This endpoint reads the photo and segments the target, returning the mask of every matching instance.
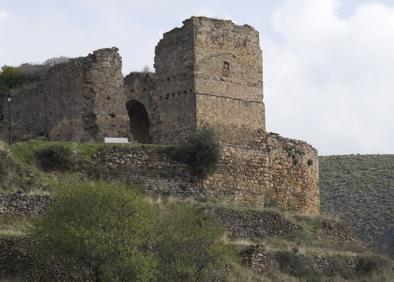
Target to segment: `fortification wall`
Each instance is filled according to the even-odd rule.
[[[291,210],[306,214],[318,214],[320,208],[319,195],[317,157],[317,151],[305,142],[281,137],[275,134],[266,134],[260,133],[260,139],[256,139],[256,145],[244,145],[222,144],[222,157],[217,171],[206,179],[203,183],[204,189],[208,195],[228,203],[255,207],[276,206],[286,210]]]
[[[24,86],[12,92],[12,105],[11,116],[14,140],[25,139],[40,136],[44,136],[52,140],[89,141],[103,141],[103,136],[125,136],[128,132],[128,119],[125,102],[123,83],[123,77],[121,71],[121,60],[116,48],[98,50],[86,57],[76,58],[49,68],[40,81],[36,83]],[[6,127],[8,112],[7,103],[2,102],[4,116],[0,132],[3,137],[8,133]]]
[[[97,174],[107,180],[117,179],[125,182],[138,184],[141,190],[145,193],[151,195],[168,195],[183,197],[197,197],[200,199],[205,197],[196,183],[192,182],[192,176],[186,165],[169,158],[165,151],[165,147],[161,148],[143,145],[134,147],[123,147],[115,146],[110,149],[101,150],[93,156],[93,162],[84,172],[89,176],[97,176]]]
[[[157,95],[156,97],[155,92],[157,85],[157,79],[155,73],[133,72],[125,76],[124,83],[126,94],[126,107],[132,103],[138,102],[142,104],[146,111],[148,116],[148,127],[147,129],[149,137],[145,143],[158,143],[155,132],[156,132],[156,128],[160,128],[160,115],[157,110]],[[130,110],[129,116],[130,120],[129,128],[131,133],[131,139],[136,142],[138,142],[138,137],[133,135],[139,134],[137,133],[135,128],[134,123],[142,123],[135,117],[133,117],[132,109],[127,109]],[[136,118],[136,121],[132,120]]]
[[[280,207],[290,210],[295,210],[307,214],[319,213],[320,205],[319,184],[318,161],[318,154],[317,150],[305,142],[282,137],[276,134],[269,134],[267,137],[267,147],[270,158],[270,162],[268,169],[270,176],[270,184],[268,193]]]
[[[230,21],[216,20],[203,17],[194,17],[189,20],[193,22],[195,37],[194,41],[195,49],[195,90],[197,97],[197,119],[198,127],[211,127],[215,129],[220,139],[227,143],[241,144],[252,140],[252,132],[256,130],[265,131],[265,116],[263,100],[262,61],[262,56],[259,44],[259,33],[249,25],[239,26]]]
[[[152,121],[152,127],[154,127],[154,123],[155,119],[153,117],[157,110],[156,100],[155,94],[155,90],[157,86],[157,79],[155,73],[132,72],[126,76],[124,80],[124,84],[126,88],[126,101],[136,100],[144,105],[150,116]]]
[[[82,113],[84,105],[84,81],[86,58],[76,58],[64,63],[56,65],[49,69],[42,81],[40,86],[42,94],[45,109],[42,111],[46,124],[46,134],[50,140],[71,140],[82,141],[91,139],[90,133],[85,131],[82,117]],[[16,124],[20,124],[26,121],[26,116],[21,116]],[[17,107],[19,104],[17,101],[13,103]],[[28,112],[28,107],[23,110]],[[35,102],[34,99],[28,99]]]
[[[152,133],[154,139],[154,143],[174,144],[183,142],[188,135],[196,130],[196,100],[194,92],[194,37],[193,26],[191,22],[185,21],[183,28],[176,28],[164,34],[156,47],[155,54],[155,65],[157,80],[157,87],[156,92],[158,119]]]
[[[129,119],[126,107],[126,101],[122,71],[122,61],[117,48],[99,49],[87,57],[87,62],[85,78],[84,92],[85,106],[83,110],[83,115],[84,123],[86,130],[91,125],[97,127],[97,133],[91,135],[98,141],[103,141],[104,137],[125,137],[129,136]]]
[[[139,183],[142,190],[149,194],[189,197],[240,206],[259,207],[276,206],[283,209],[305,214],[319,214],[319,195],[317,165],[317,151],[305,142],[284,138],[274,134],[261,136],[258,145],[245,145],[221,144],[222,151],[221,158],[217,171],[202,181],[194,178],[187,167],[183,164],[169,158],[163,148],[149,147],[135,147],[127,148],[115,147],[110,150],[103,150],[95,155],[93,172],[86,172],[91,174],[99,171],[100,175],[109,180],[116,179],[133,183]]]
[[[13,140],[21,138],[28,138],[32,136],[45,136],[47,131],[46,128],[47,121],[45,113],[46,106],[46,100],[40,87],[41,83],[36,83],[27,85],[17,90],[12,91],[11,117],[12,125],[12,136]],[[0,132],[4,140],[8,140],[8,104],[5,97],[0,97],[3,101],[2,105],[3,107],[3,118],[0,124]]]

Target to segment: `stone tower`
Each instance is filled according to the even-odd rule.
[[[265,131],[265,116],[263,100],[262,61],[262,54],[259,44],[259,33],[249,25],[238,26],[230,21],[217,20],[199,17],[191,19],[194,29],[194,89],[196,94],[197,128],[206,126],[214,128],[220,138],[230,143],[248,143],[256,130]]]
[[[249,25],[239,26],[229,21],[218,20],[202,17],[193,17],[185,21],[181,28],[176,28],[164,34],[156,48],[155,64],[156,72],[155,76],[156,86],[152,99],[155,111],[151,119],[151,132],[154,143],[178,143],[183,141],[185,137],[198,128],[205,127],[214,128],[221,140],[230,143],[246,143],[252,140],[254,131],[265,131],[265,115],[263,99],[262,64],[262,56],[259,44],[259,36],[257,31]]]

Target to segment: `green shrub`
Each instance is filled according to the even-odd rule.
[[[382,268],[386,267],[387,263],[387,260],[386,260],[382,257],[374,255],[367,255],[365,256],[361,256],[357,261],[357,271],[364,274],[368,274],[372,272],[374,272]]]
[[[62,171],[70,169],[72,166],[72,153],[71,149],[59,144],[55,144],[35,151],[35,155],[38,165],[43,169],[48,171],[51,170],[60,170]]]
[[[70,183],[56,194],[56,201],[52,204],[44,217],[34,225],[30,235],[35,243],[35,252],[38,264],[43,266],[37,270],[40,279],[52,281],[58,279],[56,272],[60,267],[62,279],[75,281],[77,276],[82,280],[89,279],[83,274],[89,273],[98,281],[151,281],[154,277],[156,261],[152,251],[152,245],[154,225],[151,205],[138,196],[135,192],[125,187],[98,183],[81,183]]]
[[[311,266],[309,261],[301,255],[296,254],[291,251],[279,251],[275,253],[275,258],[279,265],[281,271],[285,273],[288,273],[292,275],[297,277],[311,275],[309,274],[314,274]]]
[[[201,209],[185,204],[170,204],[163,213],[158,228],[158,243],[156,248],[158,256],[158,270],[157,281],[220,281],[224,272],[224,266],[227,256],[227,252],[221,239],[224,234],[224,229],[214,221],[202,213]]]
[[[22,71],[21,72],[21,67],[16,67],[8,66],[4,65],[1,69],[0,74],[0,96],[9,94],[12,89],[19,87],[27,83],[30,83],[38,80],[40,78],[35,75],[28,74]]]
[[[220,157],[220,146],[218,142],[212,129],[199,129],[195,134],[191,136],[188,143],[180,147],[173,152],[173,157],[176,159],[188,164],[193,173],[196,175],[203,177],[208,174],[213,172],[217,167]]]

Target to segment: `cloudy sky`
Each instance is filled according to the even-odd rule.
[[[164,32],[181,25],[181,21],[193,15],[200,15],[230,19],[239,24],[250,23],[260,32],[264,58],[264,87],[268,130],[289,137],[305,140],[317,147],[321,154],[382,153],[394,153],[394,0],[221,0],[168,0],[164,1],[104,0],[0,0],[0,65],[18,65],[24,62],[40,63],[51,57],[64,56],[73,57],[86,55],[94,49],[117,46],[123,58],[123,72],[127,73],[133,70],[142,70],[146,64],[152,68],[154,47]]]

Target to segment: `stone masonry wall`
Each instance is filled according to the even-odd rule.
[[[196,197],[200,199],[205,197],[198,185],[193,182],[191,174],[187,166],[174,160],[170,159],[164,151],[165,147],[161,148],[141,145],[143,146],[124,147],[114,146],[97,152],[93,157],[93,163],[88,166],[85,172],[88,176],[99,176],[110,181],[114,179],[137,184],[144,193],[151,195],[158,195],[188,197]]]
[[[267,143],[270,159],[268,170],[270,174],[270,183],[268,195],[271,195],[280,207],[290,210],[300,211],[307,214],[318,213],[320,208],[318,161],[318,155],[317,150],[305,142],[284,138],[275,134],[270,134],[267,139]]]
[[[84,103],[84,81],[86,58],[76,58],[65,63],[56,65],[49,69],[42,81],[40,86],[44,100],[44,109],[43,113],[46,123],[46,135],[52,140],[76,140],[81,141],[90,139],[90,134],[84,130],[83,120],[81,119]],[[20,116],[17,123],[18,124],[26,122],[26,116]],[[19,102],[14,102],[15,107],[19,105]],[[23,111],[29,111],[26,107]]]
[[[154,143],[158,143],[159,141],[155,134],[156,129],[164,125],[160,125],[160,115],[158,111],[157,98],[158,98],[155,93],[157,86],[157,79],[154,73],[132,72],[125,77],[124,82],[126,94],[126,104],[133,102],[137,102],[141,103],[144,107],[148,115],[149,132],[150,142]],[[132,128],[130,128],[131,132],[131,140],[136,141]],[[128,117],[131,119],[134,117]]]
[[[157,104],[158,117],[152,130],[152,135],[155,143],[171,144],[172,143],[180,143],[186,139],[186,137],[196,129],[196,99],[194,89],[194,37],[193,26],[190,21],[185,21],[183,28],[176,28],[164,34],[157,46],[155,52],[155,65],[157,81],[157,87],[155,97]]]
[[[261,207],[274,206],[304,214],[319,214],[319,196],[317,166],[317,153],[315,149],[304,142],[281,137],[275,134],[262,135],[259,145],[242,146],[221,143],[222,155],[217,171],[202,181],[194,178],[186,166],[169,158],[164,151],[158,151],[152,147],[133,147],[129,148],[115,147],[111,150],[106,150],[96,153],[93,165],[108,180],[118,179],[139,184],[145,193],[189,197],[240,206]]]
[[[121,71],[121,60],[116,48],[98,50],[86,57],[76,58],[52,67],[43,75],[41,81],[15,89],[12,93],[12,105],[11,116],[14,139],[18,140],[41,136],[45,136],[52,140],[89,141],[103,141],[103,136],[123,136],[128,133],[127,112],[124,105],[124,98],[123,77]],[[0,132],[3,137],[7,134],[6,124],[7,118],[2,119]],[[8,116],[7,103],[3,103],[3,116]]]
[[[105,137],[125,137],[129,136],[129,119],[126,108],[126,99],[124,91],[122,69],[122,60],[118,53],[118,48],[113,48],[101,49],[96,51],[87,57],[88,62],[87,71],[85,77],[85,89],[84,93],[85,103],[85,107],[83,110],[83,117],[85,125],[89,124],[91,119],[95,116],[95,121],[98,131],[94,139],[102,143]]]
[[[265,130],[265,116],[263,100],[262,56],[259,44],[259,33],[249,25],[239,26],[230,21],[216,20],[203,17],[194,17],[190,19],[194,26],[195,61],[194,65],[195,75],[195,89],[197,97],[197,119],[198,127],[211,127],[215,129],[220,139],[227,143],[242,144],[252,139],[252,132],[256,130]]]
[[[240,145],[222,144],[222,158],[219,164],[218,170],[203,182],[204,190],[209,196],[228,203],[256,207],[270,206],[274,205],[280,208],[307,214],[318,214],[320,209],[317,163],[317,151],[305,142],[284,138],[274,134],[261,134],[261,139],[257,139],[257,144],[248,146]]]
[[[36,136],[45,136],[47,131],[47,121],[45,111],[46,100],[40,87],[40,83],[29,84],[16,91],[12,91],[11,117],[12,127],[12,136],[13,140],[25,137]],[[3,102],[2,104],[3,118],[0,122],[0,135],[4,140],[8,140],[8,104],[5,97],[0,97]]]

